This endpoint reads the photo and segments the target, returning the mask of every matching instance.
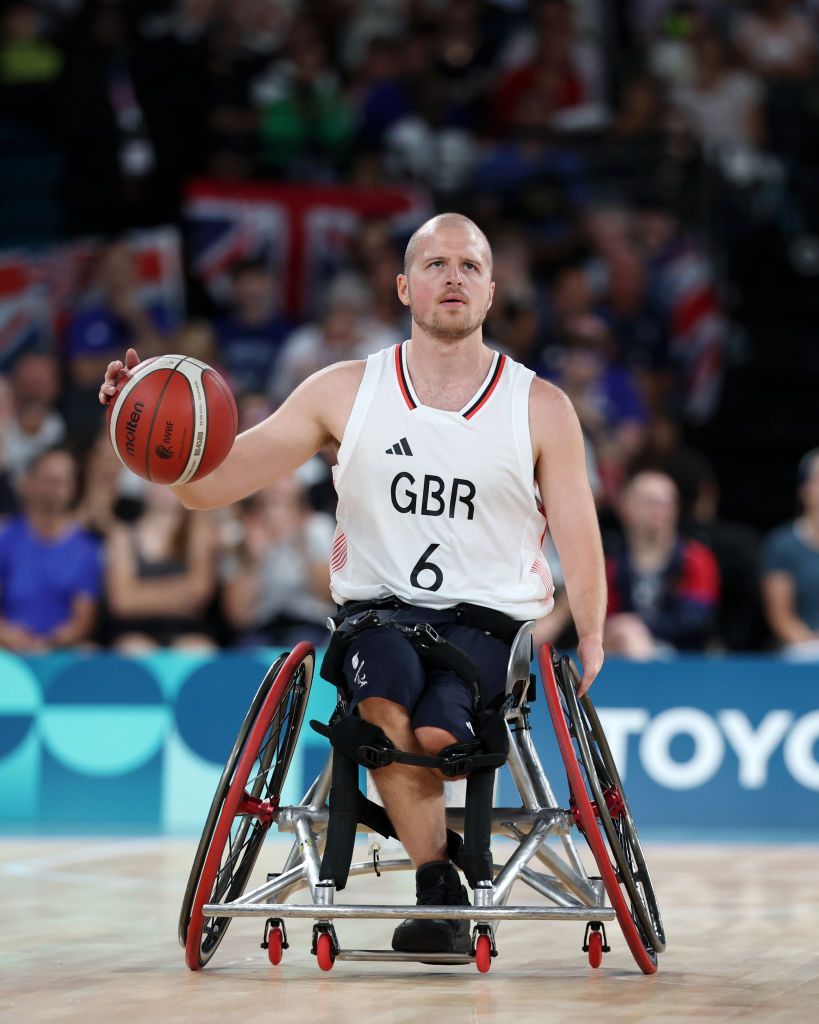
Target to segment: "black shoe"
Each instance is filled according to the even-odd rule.
[[[398,926],[393,935],[392,948],[397,951],[408,952],[469,952],[471,947],[469,919],[436,919],[408,919]],[[470,906],[470,900],[455,868],[447,861],[434,861],[423,865],[416,871],[416,885],[417,905]]]

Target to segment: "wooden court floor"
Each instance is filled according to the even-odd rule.
[[[281,965],[272,969],[260,947],[262,921],[236,920],[207,970],[195,975],[186,969],[176,938],[176,915],[195,844],[193,840],[32,840],[0,839],[0,889],[4,911],[0,938],[0,1021],[162,1022],[331,1022],[335,1024],[475,1024],[479,1022],[605,1022],[679,1024],[731,1021],[808,1024],[819,1021],[819,845],[645,845],[670,942],[654,977],[640,975],[614,922],[608,928],[612,948],[599,970],[591,971],[581,950],[582,926],[572,923],[505,923],[497,934],[500,954],[486,976],[473,968],[341,962],[324,975],[309,952],[309,922],[293,921],[288,928],[291,945]],[[344,895],[351,902],[412,902],[412,876],[402,872],[355,879]],[[388,946],[392,922],[342,921],[338,932],[344,946]],[[279,869],[286,849],[278,838],[267,843],[261,854],[262,871]],[[512,898],[537,902],[538,896],[524,888]]]

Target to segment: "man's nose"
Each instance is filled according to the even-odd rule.
[[[460,284],[462,280],[460,272],[460,266],[456,260],[448,264],[447,273],[447,282],[451,284]]]

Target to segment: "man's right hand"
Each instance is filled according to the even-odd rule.
[[[105,378],[99,392],[99,400],[101,404],[107,405],[117,392],[117,386],[130,375],[130,371],[140,362],[137,352],[132,347],[126,351],[125,362],[117,360],[109,363],[105,373]]]

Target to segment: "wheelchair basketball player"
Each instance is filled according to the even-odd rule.
[[[566,394],[521,365],[484,345],[481,328],[494,294],[491,247],[482,231],[464,215],[445,213],[426,221],[410,239],[396,289],[412,316],[411,339],[362,360],[335,364],[306,379],[270,418],[238,436],[227,459],[203,480],[173,487],[187,509],[209,509],[235,502],[291,473],[327,445],[336,446],[337,527],[331,560],[331,593],[339,608],[334,644],[339,681],[351,712],[382,730],[398,750],[427,757],[474,738],[480,713],[503,694],[511,637],[522,622],[546,616],[553,606],[551,573],[540,549],[548,521],[563,567],[583,671],[579,695],[587,691],[602,666],[606,590],[602,547],[578,419]],[[436,769],[392,762],[372,773],[390,819],[415,867],[418,904],[451,906],[470,903],[447,853],[443,775]],[[469,949],[468,921],[415,919],[403,922],[395,931],[392,948],[407,952],[461,952]],[[124,362],[110,363],[99,396],[104,405],[115,395],[117,383],[139,359],[131,348]],[[469,686],[463,662],[478,668]],[[430,636],[440,657],[429,663]]]

